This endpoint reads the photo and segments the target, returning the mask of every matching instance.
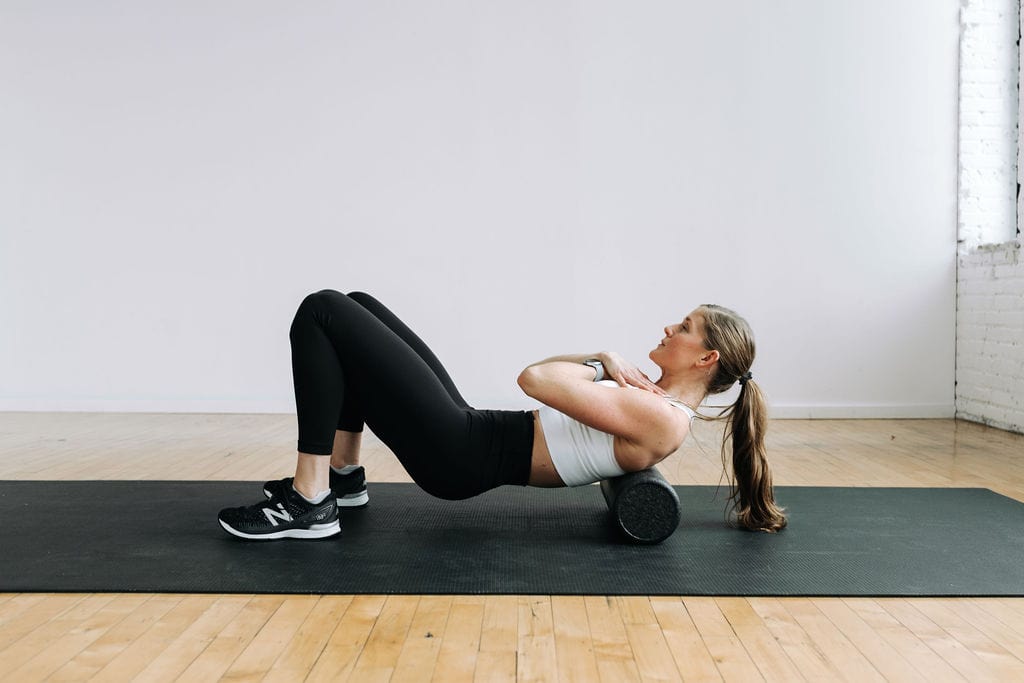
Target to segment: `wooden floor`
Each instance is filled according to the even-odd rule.
[[[248,680],[285,681],[436,681],[829,680],[1024,681],[1024,599],[809,599],[660,597],[167,595],[111,594],[0,594],[0,681]],[[295,417],[284,415],[47,414],[0,413],[0,479],[261,479],[288,475],[294,459]],[[1024,436],[953,420],[774,421],[768,441],[777,485],[982,486],[1024,502]],[[698,425],[694,439],[660,467],[672,483],[717,483],[721,474],[716,425]],[[371,481],[409,481],[391,453],[368,440],[363,460]],[[221,533],[211,512],[211,533]]]

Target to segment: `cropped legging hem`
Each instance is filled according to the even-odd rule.
[[[300,440],[297,443],[297,449],[301,454],[322,455],[329,456],[333,454],[333,442],[327,445],[310,443]],[[362,431],[361,429],[357,431]]]
[[[435,355],[404,323],[372,296],[357,291],[347,295],[333,290],[323,290],[305,297],[297,311],[290,330],[293,375],[298,423],[298,451],[315,455],[331,455],[336,430],[359,432],[365,423],[394,453],[419,487],[436,497],[455,500],[471,497],[505,484],[526,485],[529,479],[533,441],[533,412],[478,409],[468,405]]]

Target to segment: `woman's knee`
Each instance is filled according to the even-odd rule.
[[[345,297],[345,295],[338,291],[333,289],[323,289],[307,295],[306,300],[311,299],[315,301],[325,300],[328,301]]]
[[[365,292],[359,291],[352,291],[347,294],[348,298],[352,299],[365,308],[369,305],[377,303],[377,300],[371,295]]]
[[[296,328],[305,323],[312,324],[331,303],[339,298],[345,298],[344,294],[332,289],[324,289],[306,295],[298,306],[290,328],[290,335],[293,339],[296,332]]]
[[[339,298],[343,298],[346,296],[337,290],[329,289],[323,289],[312,293],[305,296],[298,308],[300,310],[312,308],[316,308]]]

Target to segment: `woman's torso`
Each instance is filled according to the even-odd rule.
[[[534,410],[534,437],[531,462],[531,471],[529,484],[533,486],[550,487],[564,486],[564,482],[555,467],[539,410]],[[620,467],[627,472],[646,469],[662,458],[667,457],[668,453],[660,455],[653,453],[649,447],[619,436],[613,436],[613,444],[614,456]],[[682,442],[688,432],[691,419],[691,411],[680,410],[684,405],[664,399],[666,405],[674,406],[671,411],[665,411],[666,420],[673,420],[680,436],[676,449]]]

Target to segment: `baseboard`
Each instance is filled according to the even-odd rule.
[[[295,414],[294,404],[272,399],[188,400],[88,400],[0,399],[0,412],[89,412],[112,413],[195,413],[228,414]],[[955,407],[951,404],[884,404],[862,405],[821,405],[769,404],[769,414],[772,419],[949,419],[955,416]],[[715,406],[705,406],[701,412],[717,413]]]
[[[954,404],[884,404],[852,405],[787,405],[769,404],[770,417],[776,419],[952,419],[955,415]]]
[[[272,399],[244,399],[238,398],[218,400],[156,399],[0,399],[0,412],[84,412],[107,413],[190,413],[227,414],[295,414],[295,403]]]

